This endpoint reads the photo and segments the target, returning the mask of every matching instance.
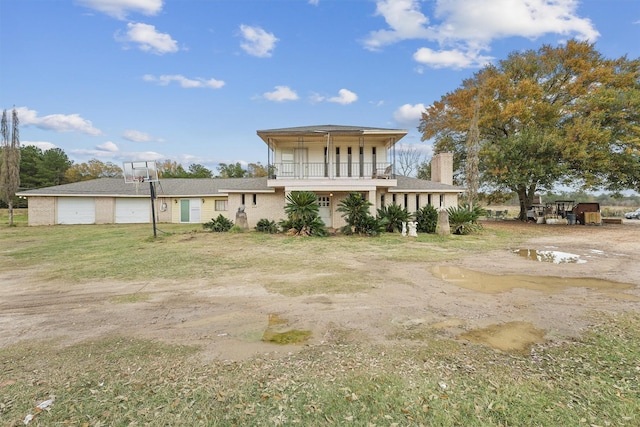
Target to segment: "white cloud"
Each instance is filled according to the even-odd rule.
[[[162,0],[77,0],[80,4],[119,19],[124,19],[129,12],[138,12],[147,15],[155,15],[162,10],[163,2]]]
[[[263,96],[266,99],[270,101],[280,102],[287,101],[294,101],[299,99],[297,93],[287,86],[276,86],[275,91],[271,92],[264,93]]]
[[[339,90],[338,96],[328,98],[327,101],[330,102],[338,103],[343,105],[347,105],[357,101],[358,97],[355,93],[345,88]]]
[[[394,112],[393,117],[395,121],[398,125],[405,126],[408,128],[413,128],[417,127],[422,114],[425,110],[425,104],[419,103],[414,105],[410,104],[405,104],[400,107]]]
[[[111,141],[107,141],[103,143],[96,146],[97,150],[103,151],[114,152],[114,153],[119,151],[119,149],[117,145]]]
[[[34,146],[44,151],[51,149],[57,148],[58,147],[54,144],[49,142],[41,141],[21,141],[21,145],[24,146]]]
[[[468,50],[462,51],[457,49],[436,51],[425,47],[417,50],[413,55],[413,59],[421,64],[425,64],[433,68],[448,68],[459,69],[473,67],[481,67],[491,62],[492,57],[480,55],[476,52]]]
[[[271,57],[275,45],[278,40],[274,34],[266,32],[265,30],[259,27],[255,27],[246,25],[241,25],[240,28],[241,33],[244,40],[241,44],[241,48],[249,54],[258,57]]]
[[[355,93],[347,89],[339,89],[338,96],[328,97],[321,95],[317,93],[313,93],[309,98],[310,103],[330,102],[337,103],[344,105],[350,104],[357,101],[358,97]]]
[[[497,38],[516,37],[523,37],[534,39],[549,34],[556,34],[586,40],[595,41],[600,35],[589,19],[577,16],[578,0],[530,0],[526,1],[498,0],[438,0],[436,7],[435,15],[444,20],[438,28],[439,37],[446,40],[457,40],[476,41],[480,43],[488,43]]]
[[[168,34],[158,32],[153,25],[141,23],[127,23],[127,32],[123,35],[118,31],[115,36],[117,41],[126,43],[130,42],[138,44],[140,50],[160,55],[177,52],[179,50],[177,42]]]
[[[78,114],[65,115],[61,114],[55,114],[39,117],[37,111],[29,109],[25,107],[18,107],[16,109],[21,124],[26,126],[31,125],[35,126],[41,129],[57,131],[58,132],[79,132],[94,136],[103,134],[100,130],[94,127],[91,121],[84,119]]]
[[[308,3],[312,5],[317,6],[319,4],[319,0],[308,0]]]
[[[217,80],[213,78],[206,80],[208,79],[199,78],[191,79],[181,75],[163,75],[156,77],[148,74],[142,77],[144,81],[158,83],[159,85],[166,86],[172,82],[176,82],[183,88],[201,88],[218,89],[224,86],[225,82],[221,80]]]
[[[94,158],[100,160],[113,161],[158,161],[166,159],[167,156],[153,151],[139,152],[130,152],[120,151],[118,147],[113,144],[113,146],[105,145],[110,143],[106,143],[96,147],[96,149],[75,149],[69,150],[69,154],[81,159],[89,159]]]
[[[565,39],[571,37],[583,40],[595,41],[600,35],[590,20],[577,15],[578,0],[530,0],[526,1],[500,0],[436,0],[431,20],[421,11],[421,0],[377,0],[376,14],[385,18],[388,28],[372,32],[364,42],[365,49],[378,50],[387,45],[410,39],[421,39],[436,43],[438,48],[423,47],[414,53],[414,59],[429,66],[461,68],[482,66],[493,58],[481,53],[490,49],[493,40],[512,37],[522,37],[533,39],[552,34],[561,36]]]
[[[153,137],[147,133],[135,130],[126,130],[123,135],[124,139],[134,142],[163,142],[163,139]]]
[[[371,32],[369,36],[364,42],[366,48],[372,50],[377,50],[386,45],[398,42],[407,39],[429,39],[433,37],[433,32],[427,27],[429,20],[420,10],[420,0],[378,0],[376,7],[376,15],[383,17],[390,28],[388,29]]]

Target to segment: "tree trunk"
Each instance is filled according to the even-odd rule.
[[[8,214],[9,226],[13,226],[14,225],[13,218],[14,217],[13,212],[13,201],[11,200],[9,200],[8,205]]]
[[[518,219],[522,221],[527,221],[527,211],[532,207],[534,195],[536,190],[536,185],[532,184],[528,188],[523,185],[517,188],[517,192],[520,206],[520,210],[519,214]]]

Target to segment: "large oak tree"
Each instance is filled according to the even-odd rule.
[[[514,52],[496,65],[487,66],[462,83],[458,89],[443,96],[423,113],[419,128],[423,140],[434,140],[436,152],[453,151],[457,180],[463,181],[468,154],[468,134],[477,107],[479,140],[479,170],[483,187],[491,191],[511,191],[517,193],[521,204],[520,218],[526,218],[526,210],[531,206],[535,192],[551,188],[558,184],[569,184],[585,189],[602,189],[616,191],[623,189],[640,189],[640,61],[625,58],[605,59],[589,42],[570,41],[560,48],[546,45],[536,51]]]

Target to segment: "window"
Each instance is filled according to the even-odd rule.
[[[392,202],[395,206],[396,204],[396,194],[393,194],[392,197]]]
[[[294,175],[294,154],[293,150],[286,150],[281,153],[282,165],[280,165],[280,169],[278,172],[279,175],[282,176],[290,177]]]
[[[328,208],[331,206],[330,197],[326,196],[318,196],[318,202],[317,202],[319,207]]]
[[[443,207],[444,207],[445,201],[444,194],[441,194],[439,197],[439,201],[440,205],[438,206]]]
[[[427,196],[427,203],[428,205],[432,205],[432,196],[433,195],[429,194]]]
[[[336,165],[336,177],[340,177],[340,147],[336,147],[335,151],[336,151],[335,157]]]
[[[416,206],[416,210],[420,209],[420,195],[418,194],[416,194],[416,201],[415,199]]]
[[[373,168],[374,172],[378,167],[377,162],[377,158],[376,147],[372,147],[372,160]]]
[[[245,205],[245,194],[242,194],[241,197],[241,205]]]
[[[408,194],[404,194],[404,208],[408,208]]]
[[[215,210],[218,211],[227,211],[227,200],[216,200],[215,203]]]
[[[328,177],[329,175],[329,157],[328,148],[326,147],[324,147],[324,177]]]
[[[254,193],[252,197],[252,202],[254,206],[257,205],[257,194]]]
[[[381,194],[380,203],[381,201],[381,207],[384,207],[385,205],[385,195],[383,194]]]
[[[294,155],[292,150],[286,150],[288,151],[283,151],[281,155],[282,157],[282,162],[287,163],[293,163],[294,159]]]

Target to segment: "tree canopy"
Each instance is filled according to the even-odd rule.
[[[469,154],[467,141],[477,107],[478,157],[481,188],[490,191],[511,191],[518,194],[521,206],[521,218],[526,217],[526,209],[531,206],[535,192],[549,189],[558,184],[568,184],[582,189],[617,191],[624,189],[640,189],[640,61],[625,58],[606,59],[588,42],[569,41],[566,45],[558,47],[546,45],[535,51],[514,52],[496,65],[487,66],[462,83],[458,89],[443,96],[423,113],[419,127],[423,141],[434,139],[435,153],[446,151],[453,152],[456,181],[463,182]]]
[[[65,173],[65,179],[69,182],[85,181],[100,178],[110,178],[123,177],[123,172],[121,167],[111,162],[103,162],[96,159],[92,159],[87,162],[72,165]]]

